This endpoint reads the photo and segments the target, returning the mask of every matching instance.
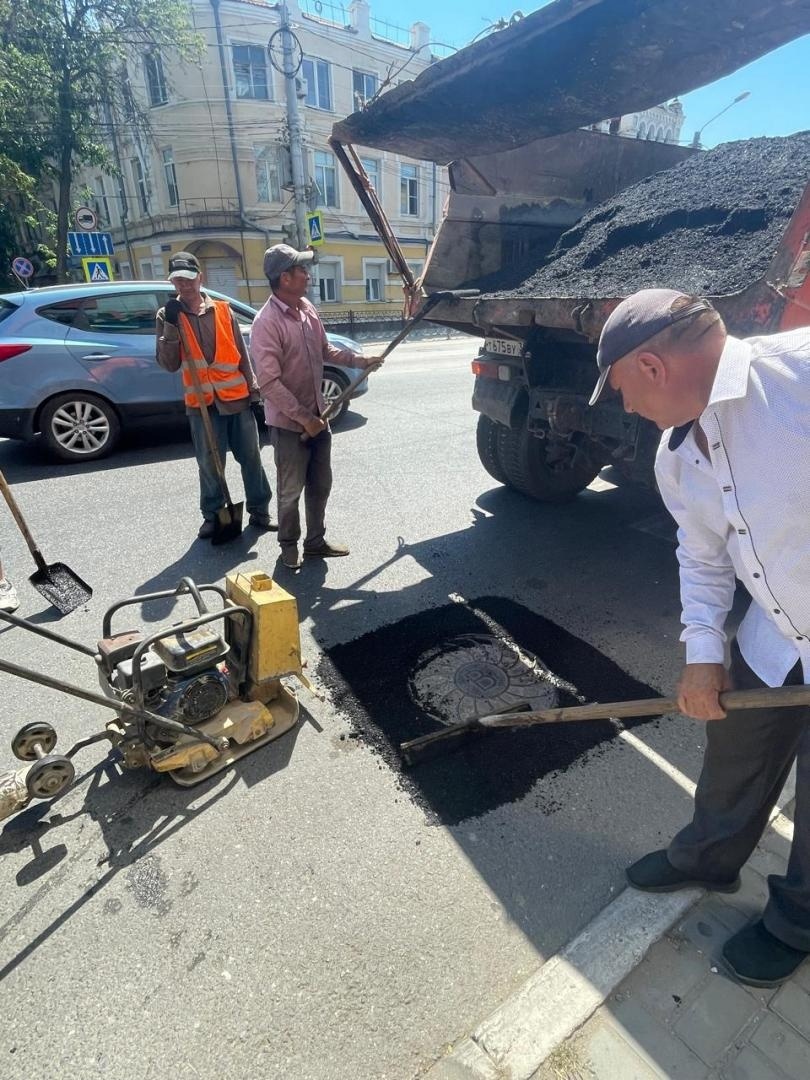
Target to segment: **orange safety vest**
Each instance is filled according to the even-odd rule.
[[[239,368],[241,356],[233,335],[231,309],[226,301],[213,301],[215,316],[215,358],[212,364],[207,363],[188,316],[183,311],[179,314],[191,352],[185,349],[181,339],[182,379],[185,390],[184,401],[187,406],[198,408],[199,404],[187,366],[194,363],[201,384],[206,405],[212,405],[215,393],[223,401],[233,401],[249,396],[249,387]]]

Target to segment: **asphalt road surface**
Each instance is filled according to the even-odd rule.
[[[623,865],[664,840],[686,819],[690,803],[678,776],[696,777],[704,733],[682,717],[636,724],[631,745],[609,724],[484,737],[451,756],[404,774],[392,749],[403,733],[418,733],[488,705],[600,699],[671,692],[680,664],[676,569],[670,529],[655,496],[602,476],[570,506],[540,506],[499,486],[482,470],[475,454],[470,341],[455,339],[408,343],[394,353],[336,435],[328,536],[351,545],[351,558],[308,564],[296,576],[278,566],[275,539],[246,530],[240,541],[218,549],[195,539],[198,522],[195,461],[179,433],[135,437],[113,458],[81,468],[52,465],[38,449],[0,441],[0,462],[49,561],[63,560],[94,586],[88,606],[58,621],[25,579],[34,567],[8,516],[0,516],[2,553],[27,615],[90,644],[98,640],[103,609],[123,596],[174,586],[182,575],[216,583],[235,568],[266,568],[299,599],[304,654],[327,700],[299,695],[308,713],[294,731],[200,788],[185,790],[144,771],[123,772],[95,746],[77,755],[78,784],[53,804],[39,803],[0,825],[0,1076],[7,1078],[284,1078],[288,1080],[410,1080],[476,1024],[597,914],[623,886]],[[99,708],[0,674],[1,766],[13,765],[7,742],[20,724],[44,717],[57,726],[61,747],[98,729],[107,717]],[[93,662],[15,629],[0,631],[0,655],[95,689]],[[176,617],[162,602],[142,612],[153,629]]]

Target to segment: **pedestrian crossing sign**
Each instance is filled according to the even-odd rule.
[[[111,258],[102,256],[94,256],[92,257],[83,257],[81,260],[86,282],[97,283],[110,282],[114,280]]]
[[[325,243],[325,238],[323,226],[323,219],[320,211],[307,213],[307,226],[309,238],[309,244],[314,247],[320,246]]]

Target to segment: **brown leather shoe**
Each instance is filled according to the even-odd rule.
[[[304,556],[318,558],[342,557],[350,555],[349,547],[325,541],[317,547],[304,547]]]

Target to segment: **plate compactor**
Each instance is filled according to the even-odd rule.
[[[102,636],[95,649],[1,611],[1,619],[93,658],[103,693],[96,693],[0,659],[0,670],[109,708],[117,715],[99,732],[77,742],[64,754],[53,753],[58,738],[52,724],[37,720],[23,726],[12,739],[13,755],[29,764],[19,770],[0,774],[0,820],[24,808],[31,799],[53,799],[74,781],[73,755],[88,745],[106,740],[117,750],[124,768],[144,767],[166,774],[183,787],[197,784],[293,728],[300,712],[297,697],[281,680],[292,675],[309,687],[302,670],[297,601],[262,571],[227,575],[225,587],[197,584],[185,577],[175,589],[130,597],[111,606],[103,617]],[[186,595],[195,604],[196,615],[155,632],[115,627],[124,608]],[[214,599],[215,611],[205,601]]]

